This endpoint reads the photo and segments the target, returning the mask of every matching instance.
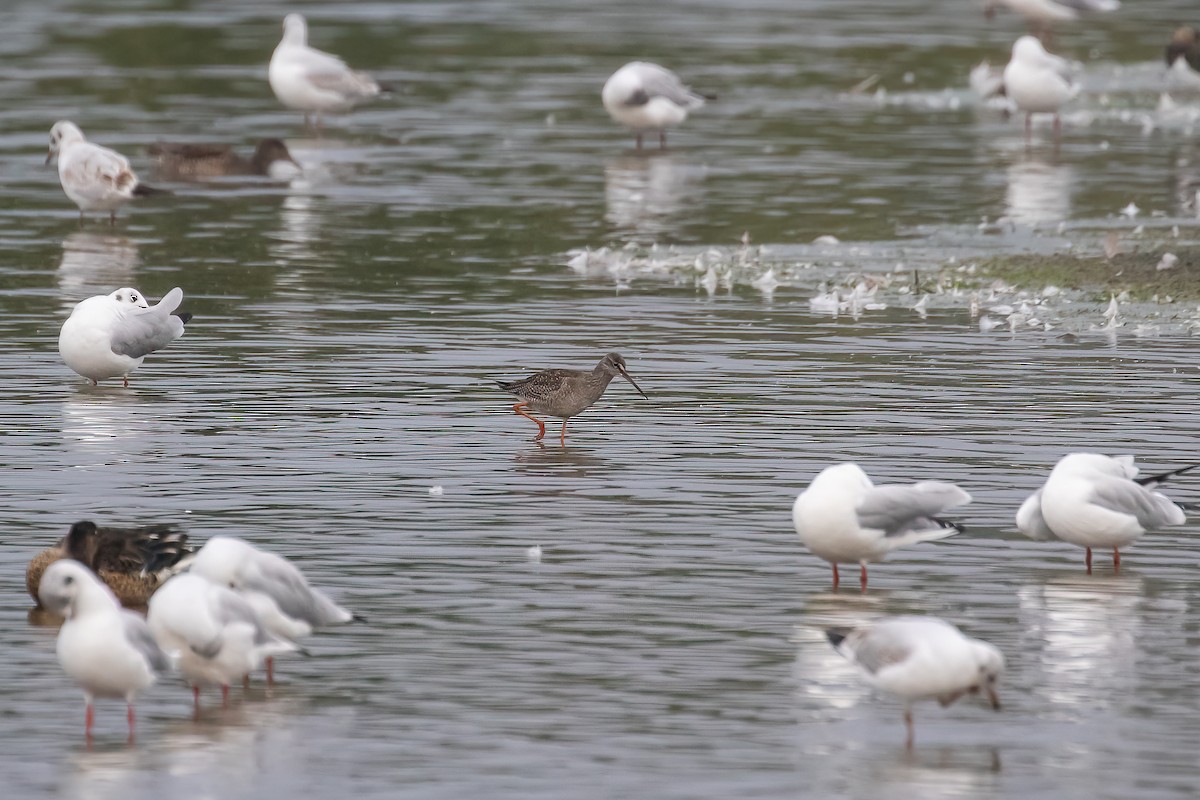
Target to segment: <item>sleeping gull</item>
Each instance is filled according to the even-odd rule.
[[[134,197],[167,193],[141,183],[125,157],[112,150],[87,141],[79,128],[70,121],[60,121],[55,123],[50,132],[49,150],[46,160],[47,165],[56,157],[60,182],[65,193],[79,207],[81,221],[86,211],[110,212],[110,223],[115,223],[116,210]]]
[[[94,721],[94,697],[123,697],[128,705],[129,741],[133,742],[135,726],[134,698],[137,693],[153,684],[159,674],[170,669],[170,661],[155,641],[144,619],[135,613],[122,609],[116,597],[86,566],[66,558],[49,566],[43,575],[39,589],[39,597],[46,608],[67,617],[57,639],[57,654],[64,671],[82,686],[86,701],[85,734],[90,740]]]
[[[1027,144],[1031,138],[1032,114],[1037,113],[1054,113],[1054,134],[1057,139],[1061,132],[1061,120],[1059,114],[1062,105],[1079,93],[1079,86],[1071,81],[1069,63],[1061,57],[1048,53],[1037,38],[1027,35],[1019,38],[1013,45],[1012,56],[1003,73],[1003,81],[1006,94],[1018,110],[1025,113],[1025,133]]]
[[[283,36],[273,53],[269,66],[268,79],[273,92],[283,105],[304,112],[306,126],[312,112],[319,127],[321,113],[341,113],[349,110],[359,103],[379,95],[381,90],[379,84],[366,73],[353,71],[338,57],[311,47],[307,43],[307,22],[301,14],[291,13],[286,16],[283,23]]]
[[[150,629],[162,649],[174,658],[182,675],[193,687],[195,709],[199,711],[200,687],[205,686],[221,686],[224,703],[228,703],[230,684],[258,668],[267,657],[297,650],[295,643],[277,638],[265,630],[247,600],[231,589],[211,582],[198,575],[180,574],[169,580],[150,599],[147,620]]]
[[[184,324],[192,318],[190,313],[175,313],[184,298],[179,287],[173,289],[154,306],[149,306],[143,294],[133,288],[122,288],[110,294],[91,297],[78,303],[62,327],[59,339],[59,352],[70,368],[96,385],[99,380],[120,376],[128,387],[128,374],[140,366],[145,356],[165,347],[184,333]]]
[[[867,563],[881,561],[895,548],[919,542],[944,538],[962,532],[963,526],[935,517],[941,512],[971,502],[970,495],[952,483],[925,481],[909,485],[874,486],[863,470],[854,463],[842,463],[823,470],[797,498],[793,507],[793,523],[803,542],[815,555],[830,562],[833,568],[833,588],[839,585],[838,563],[857,563],[861,565],[860,581],[863,591],[867,586]]]
[[[614,119],[635,132],[638,150],[642,147],[645,132],[658,131],[661,147],[666,147],[666,128],[680,124],[687,118],[689,112],[704,105],[706,97],[691,90],[671,71],[654,63],[635,61],[622,66],[606,81],[601,94],[604,107]]]
[[[833,628],[825,631],[829,641],[838,652],[861,670],[865,679],[874,686],[901,697],[905,702],[904,716],[907,732],[906,746],[911,749],[915,737],[911,706],[914,700],[934,699],[946,707],[967,693],[984,692],[994,710],[1001,708],[994,685],[1004,668],[1004,656],[991,644],[964,635],[954,626],[939,618],[924,616],[897,616],[856,628]]]
[[[218,536],[212,538],[200,549],[192,566],[192,572],[215,583],[227,586],[238,592],[247,600],[268,632],[277,637],[291,641],[310,634],[314,628],[352,621],[354,615],[311,586],[299,569],[282,557],[259,549],[236,537]],[[266,656],[268,681],[273,680],[273,657]]]
[[[1054,467],[1044,485],[1023,502],[1016,516],[1016,525],[1022,533],[1038,541],[1062,540],[1085,548],[1085,561],[1088,573],[1092,568],[1092,548],[1112,548],[1114,569],[1120,569],[1120,548],[1129,546],[1147,531],[1184,523],[1186,518],[1182,508],[1154,489],[1169,478],[1200,466],[1194,465],[1139,479],[1133,456],[1110,457],[1102,454],[1085,452],[1065,455]]]
[[[100,527],[87,520],[75,523],[59,542],[35,555],[29,562],[26,572],[27,591],[38,601],[38,587],[43,573],[50,564],[64,558],[74,559],[89,567],[114,593],[122,604],[128,606],[144,606],[153,592],[171,576],[186,568],[195,549],[187,542],[188,536],[171,525],[149,525],[130,528]]]

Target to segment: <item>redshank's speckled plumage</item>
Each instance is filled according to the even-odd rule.
[[[143,607],[155,590],[171,576],[185,568],[194,554],[194,548],[187,543],[187,534],[169,525],[151,525],[132,528],[99,528],[89,521],[75,523],[68,534],[55,545],[40,552],[28,564],[26,577],[27,589],[33,599],[38,600],[38,587],[45,569],[54,562],[64,558],[76,559],[95,572],[113,591],[124,606]]]
[[[560,441],[565,443],[566,422],[592,405],[602,396],[612,379],[619,375],[629,382],[642,397],[647,397],[628,372],[623,358],[618,353],[609,353],[590,371],[581,370],[551,369],[540,371],[526,378],[510,382],[496,381],[501,388],[513,394],[521,401],[513,407],[515,412],[536,422],[540,430],[536,439],[541,439],[545,432],[544,423],[526,413],[525,410],[562,418],[563,423]]]

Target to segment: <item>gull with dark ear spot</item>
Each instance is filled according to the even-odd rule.
[[[853,462],[825,468],[796,499],[793,506],[793,523],[804,544],[817,556],[829,562],[833,568],[833,589],[839,586],[838,563],[856,563],[860,565],[860,582],[863,592],[867,586],[867,563],[880,561],[897,548],[920,542],[945,538],[964,531],[962,525],[939,518],[940,513],[971,502],[971,496],[956,485],[938,481],[924,481],[909,485],[891,485],[875,486],[865,472]]]
[[[121,607],[113,593],[84,564],[65,558],[52,564],[44,572],[39,587],[39,598],[45,608],[67,618],[60,630],[57,642],[58,659],[65,672],[82,687],[86,701],[85,734],[90,741],[94,724],[94,698],[99,697],[117,697],[126,699],[129,741],[133,743],[135,727],[134,699],[137,693],[153,684],[159,675],[170,668],[170,661],[158,645],[142,617]]]
[[[666,148],[666,129],[682,123],[690,112],[703,106],[707,97],[689,89],[675,73],[654,63],[636,61],[624,65],[609,78],[602,89],[602,103],[614,120],[635,132],[637,148],[641,150],[644,133],[658,132],[661,148]]]
[[[140,366],[145,356],[165,347],[184,333],[184,326],[193,316],[189,313],[176,311],[184,299],[182,290],[176,286],[154,306],[149,305],[144,295],[136,289],[124,288],[107,295],[92,297],[79,302],[62,327],[59,339],[59,351],[65,362],[75,372],[97,384],[99,380],[121,376],[124,386],[128,387],[128,374]]]
[[[210,538],[197,554],[191,568],[192,572],[214,583],[234,589],[247,601],[266,631],[277,638],[293,641],[312,633],[314,629],[349,622],[357,617],[309,584],[302,572],[292,563],[280,556],[255,547],[242,539],[225,535]],[[265,658],[268,680],[273,682],[273,657],[269,654]]]
[[[935,699],[943,706],[948,706],[967,693],[983,692],[994,710],[1001,709],[995,685],[1005,666],[1003,655],[992,644],[965,636],[954,626],[938,618],[922,616],[897,616],[862,627],[828,629],[825,634],[836,651],[860,669],[869,684],[901,697],[905,701],[906,745],[910,750],[915,739],[911,705],[916,700]]]
[[[1092,548],[1112,548],[1114,570],[1120,570],[1120,548],[1128,547],[1148,531],[1184,523],[1186,519],[1184,508],[1154,489],[1171,478],[1190,471],[1200,465],[1192,465],[1162,473],[1139,478],[1133,455],[1112,457],[1097,453],[1072,453],[1060,459],[1041,488],[1024,501],[1016,515],[1017,528],[1024,534],[1037,541],[1061,540],[1085,548],[1085,562],[1088,574],[1092,571]]]

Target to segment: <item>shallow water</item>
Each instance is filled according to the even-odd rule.
[[[965,87],[967,72],[985,56],[1000,64],[1021,25],[1009,16],[988,25],[970,3],[948,0],[901,9],[893,2],[603,3],[306,4],[314,41],[404,89],[331,124],[317,140],[269,96],[264,71],[285,5],[214,2],[199,8],[135,1],[22,3],[6,19],[0,219],[0,363],[8,489],[1,498],[0,767],[13,797],[926,797],[1195,796],[1200,690],[1195,650],[1195,526],[1144,537],[1114,576],[1105,556],[1088,577],[1076,548],[1024,540],[1010,525],[1015,509],[1061,454],[1080,447],[1136,453],[1154,470],[1196,460],[1193,309],[1174,303],[1127,305],[1128,325],[1104,331],[1107,297],[1086,288],[1050,302],[1055,328],[980,331],[966,291],[936,293],[923,318],[895,285],[878,308],[831,316],[809,306],[822,284],[864,271],[917,270],[1012,252],[1098,251],[1111,230],[1130,248],[1197,239],[1194,213],[1179,199],[1190,180],[1192,106],[1160,108],[1160,46],[1189,3],[1128,4],[1119,17],[1061,31],[1058,49],[1086,62],[1086,86],[1056,153],[1045,125],[1026,152],[1019,122],[978,106]],[[368,621],[312,637],[310,657],[284,660],[275,690],[257,684],[225,711],[210,692],[199,721],[179,680],[165,680],[141,698],[138,746],[126,747],[120,703],[101,703],[95,747],[84,747],[81,700],[54,663],[54,630],[31,623],[22,579],[26,560],[82,517],[113,524],[178,520],[195,536],[240,534],[288,556]],[[963,536],[909,550],[872,569],[870,593],[830,592],[828,566],[803,550],[789,522],[792,498],[822,466],[851,458],[880,480],[955,479],[974,494]],[[122,210],[117,227],[78,219],[42,160],[49,124],[66,116],[150,175],[141,147],[159,138],[237,141],[282,134],[307,170],[298,183],[169,184],[176,196]],[[934,613],[999,646],[1009,661],[998,715],[970,702],[917,708],[917,749],[905,752],[900,703],[870,691],[822,639],[821,628],[893,613]],[[129,284],[155,298],[179,284],[195,317],[186,336],[135,372],[130,389],[85,386],[57,358],[56,332],[75,301]],[[616,65],[651,56],[721,97],[672,135],[669,152],[636,154],[599,108],[599,86]],[[571,426],[566,448],[539,442],[491,381],[546,366],[588,366],[608,350],[622,351],[649,401],[621,382]],[[764,292],[750,268],[708,293],[699,268],[571,269],[584,247],[735,263],[744,232],[773,259],[783,285]],[[887,92],[847,92],[874,73]],[[1197,484],[1184,478],[1174,492],[1192,500]]]

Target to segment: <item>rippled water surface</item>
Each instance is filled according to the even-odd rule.
[[[833,316],[810,306],[823,286],[870,270],[901,275],[1020,251],[1101,253],[1103,238],[1194,241],[1192,104],[1162,104],[1161,45],[1192,4],[1130,1],[1118,16],[1060,30],[1056,48],[1081,62],[1086,92],[1069,112],[1058,149],[1043,124],[1026,150],[1020,123],[980,105],[967,89],[967,72],[984,57],[1001,64],[1021,24],[1010,15],[988,23],[969,0],[906,4],[886,1],[305,3],[313,40],[401,89],[311,134],[269,94],[265,67],[288,6],[273,3],[13,2],[0,43],[8,74],[0,89],[0,361],[6,489],[0,497],[0,767],[8,796],[25,798],[392,797],[448,798],[1195,797],[1200,729],[1195,525],[1144,537],[1114,574],[1105,555],[1089,577],[1075,547],[1031,542],[1012,530],[1012,513],[1065,451],[1136,452],[1151,470],[1196,461],[1195,308],[1163,300],[1129,305],[1127,325],[1103,330],[1108,294],[1081,286],[1034,309],[1052,328],[1016,322],[982,333],[969,301],[1019,303],[1018,287],[935,292],[924,315],[912,311],[918,286],[888,285],[886,299]],[[26,560],[83,517],[111,524],[176,520],[196,538],[238,534],[286,555],[368,621],[313,636],[308,657],[284,660],[273,692],[257,682],[225,710],[211,692],[197,721],[185,685],[167,678],[140,699],[139,743],[126,747],[121,704],[101,701],[94,747],[84,746],[81,699],[54,662],[54,629],[37,624],[23,586]],[[789,520],[792,498],[826,464],[855,459],[878,480],[955,479],[974,495],[964,535],[905,551],[873,569],[871,592],[831,591],[828,566],[803,550]],[[282,135],[306,169],[301,180],[166,184],[175,195],[123,209],[116,226],[79,220],[43,160],[48,128],[70,117],[93,139],[126,152],[149,181],[144,146],[160,139],[238,142]],[[998,715],[973,702],[917,707],[917,749],[905,752],[900,702],[871,691],[824,641],[820,629],[894,613],[935,613],[996,644],[1008,658]],[[185,336],[134,373],[131,388],[87,386],[59,361],[56,332],[76,301],[129,284],[156,298],[178,284],[194,317]],[[598,105],[605,76],[632,58],[660,60],[718,98],[672,135],[669,151],[638,154]],[[547,366],[588,367],[610,349],[623,353],[649,401],[621,382],[572,424],[565,448],[516,415],[493,381]],[[742,235],[777,265],[778,287],[736,267]],[[1183,478],[1176,496],[1195,500],[1200,486]],[[578,254],[608,248],[598,267]]]

